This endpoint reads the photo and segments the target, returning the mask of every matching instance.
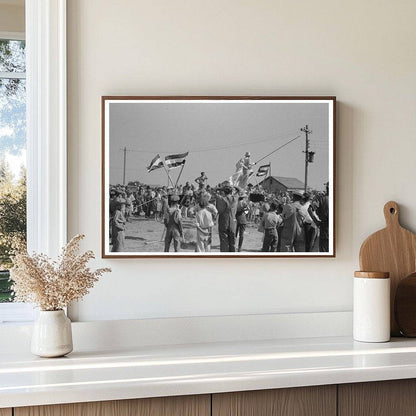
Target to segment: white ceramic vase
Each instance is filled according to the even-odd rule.
[[[62,309],[57,311],[40,311],[39,318],[35,321],[33,329],[31,348],[31,352],[36,355],[47,358],[64,356],[73,350],[71,322]]]

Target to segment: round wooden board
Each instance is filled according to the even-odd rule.
[[[416,271],[416,235],[401,226],[399,220],[399,207],[396,202],[390,201],[385,204],[384,209],[384,214],[386,221],[386,228],[376,232],[370,236],[363,242],[360,252],[360,268],[364,271],[378,271],[389,272],[391,284],[391,332],[393,336],[400,335],[400,331],[395,319],[394,312],[394,303],[397,286],[401,280]]]
[[[416,273],[414,273],[400,281],[397,287],[394,308],[396,321],[402,334],[408,337],[416,337]]]

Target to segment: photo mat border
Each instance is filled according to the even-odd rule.
[[[336,178],[336,125],[336,96],[141,96],[110,95],[101,97],[101,224],[101,257],[107,259],[160,258],[234,258],[336,258],[336,252]],[[108,212],[109,184],[109,170],[105,168],[109,166],[108,135],[108,106],[110,101],[211,101],[326,101],[331,104],[329,118],[330,123],[328,147],[333,150],[329,154],[329,170],[330,213],[332,217],[330,224],[330,230],[329,253],[292,253],[268,253],[256,252],[252,254],[242,252],[228,253],[215,252],[209,253],[172,252],[166,253],[131,253],[131,252],[112,254],[108,253],[109,240],[107,227],[109,216]]]

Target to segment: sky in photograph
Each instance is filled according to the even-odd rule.
[[[178,102],[172,103],[157,102],[149,103],[111,103],[109,120],[110,146],[110,184],[120,184],[123,180],[123,148],[127,147],[126,160],[126,182],[137,181],[152,185],[167,185],[168,181],[165,169],[159,169],[148,173],[146,168],[157,153],[162,157],[175,153],[189,152],[179,183],[192,182],[199,176],[201,171],[205,171],[210,185],[215,185],[229,178],[235,171],[235,164],[248,150],[251,154],[251,162],[254,163],[280,146],[300,135],[297,139],[257,164],[254,169],[263,164],[271,163],[273,176],[294,177],[304,182],[305,156],[305,134],[299,130],[307,124],[312,132],[309,137],[310,141],[310,150],[316,152],[314,163],[309,164],[308,185],[315,189],[323,190],[329,174],[328,136],[329,132],[328,115],[330,106],[326,103],[268,103],[259,101],[246,103],[226,102],[217,103],[185,102]],[[177,168],[170,171],[174,183],[181,169]],[[251,183],[257,183],[252,178]]]

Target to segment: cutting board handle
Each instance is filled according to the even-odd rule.
[[[384,214],[386,222],[387,227],[398,227],[400,226],[399,219],[399,208],[398,204],[394,201],[390,201],[385,204],[384,209]]]

